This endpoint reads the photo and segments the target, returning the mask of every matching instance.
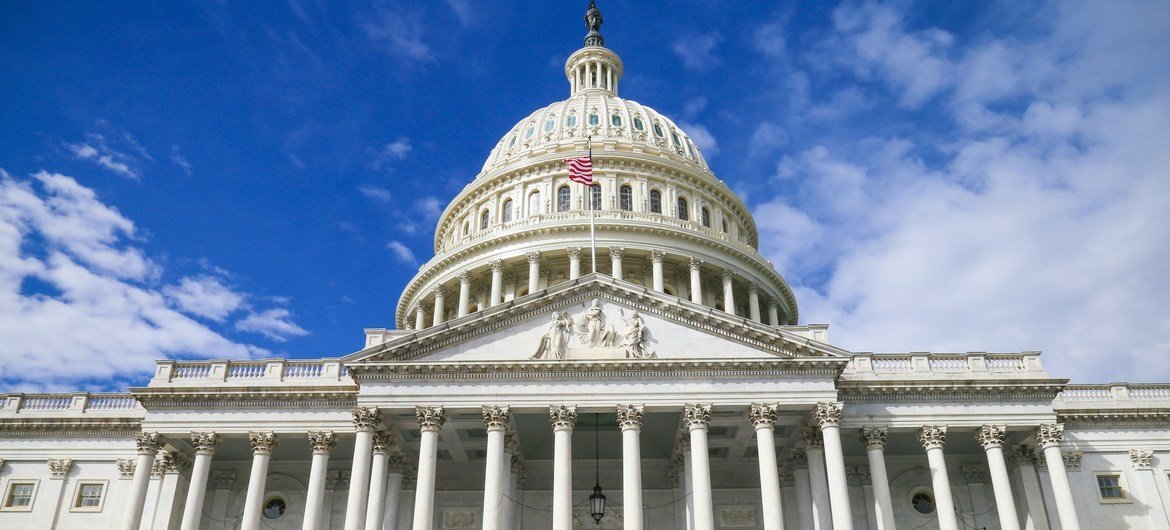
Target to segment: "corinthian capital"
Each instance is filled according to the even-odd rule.
[[[379,431],[374,434],[372,442],[372,452],[376,454],[389,454],[395,447],[395,440],[391,432]]]
[[[843,406],[843,402],[819,402],[816,407],[815,414],[815,418],[822,429],[829,427],[838,427],[842,418]]]
[[[470,271],[461,271],[458,276],[459,280],[462,284],[471,284],[471,275]]]
[[[1052,424],[1040,424],[1037,430],[1036,437],[1038,443],[1042,449],[1049,447],[1058,446],[1062,443],[1063,436],[1064,424],[1054,423]]]
[[[373,431],[377,429],[380,422],[380,414],[377,407],[354,407],[351,411],[353,419],[353,424],[356,431]]]
[[[570,259],[579,259],[581,255],[582,251],[582,247],[570,247],[566,250]]]
[[[125,458],[127,459],[116,459],[116,468],[120,479],[132,479],[136,469],[137,463],[135,459]]]
[[[650,252],[650,257],[652,262],[662,262],[664,259],[666,254],[664,251],[657,249],[652,249]]]
[[[1152,469],[1153,450],[1143,450],[1131,449],[1129,452],[1129,456],[1136,469]]]
[[[506,406],[485,406],[482,406],[482,415],[485,428],[489,431],[496,430],[502,431],[507,429],[510,424],[510,408]]]
[[[191,440],[197,455],[212,455],[221,444],[221,439],[217,432],[191,432]]]
[[[136,441],[138,454],[143,455],[156,455],[163,445],[165,440],[158,432],[148,433],[144,432],[136,435],[135,440]]]
[[[692,430],[701,429],[705,430],[709,427],[712,404],[686,404],[684,411],[684,421],[688,430]]]
[[[408,469],[409,463],[405,455],[397,452],[394,452],[389,454],[388,463],[388,468],[391,473],[397,472],[402,473]]]
[[[976,430],[975,436],[978,441],[985,450],[997,447],[1002,447],[1006,433],[1006,425],[983,424],[977,432]]]
[[[720,273],[721,278],[725,281],[729,281],[734,279],[736,275],[731,269],[725,268]]]
[[[69,472],[73,464],[73,459],[49,459],[47,462],[50,472],[50,479],[65,479]]]
[[[249,441],[254,454],[270,455],[272,450],[276,448],[278,444],[278,440],[277,435],[273,432],[249,432]]]
[[[806,449],[822,450],[824,443],[821,430],[814,427],[805,426],[801,430],[801,439]]]
[[[536,250],[531,251],[527,251],[525,255],[529,264],[539,264],[541,257],[541,252]]]
[[[489,263],[491,269],[493,273],[501,272],[503,269],[503,259],[496,259]]]
[[[338,442],[337,438],[334,432],[330,431],[308,431],[308,440],[313,454],[320,454],[329,455],[336,446]]]
[[[549,411],[550,419],[550,423],[554,431],[563,430],[573,430],[577,417],[576,406],[558,405],[560,406],[550,406]]]
[[[947,430],[947,425],[923,425],[920,435],[920,441],[925,449],[929,450],[936,448],[942,448],[945,443]]]
[[[768,404],[757,404],[753,403],[750,407],[749,414],[751,422],[756,429],[767,428],[773,428],[776,420],[777,404],[772,403]]]
[[[422,432],[432,431],[438,432],[442,427],[446,420],[446,415],[442,406],[433,407],[423,406],[416,406],[416,418]]]
[[[689,260],[689,268],[692,270],[699,270],[704,262],[702,259],[692,257]]]
[[[644,416],[644,406],[640,405],[627,405],[623,406],[619,405],[617,408],[617,418],[619,426],[622,430],[631,429],[635,429],[639,430],[642,428]]]
[[[609,251],[610,258],[622,259],[624,250],[624,247],[612,246]]]
[[[872,449],[884,450],[888,433],[888,428],[883,426],[867,426],[862,428],[861,433],[861,440],[866,446],[867,450]]]

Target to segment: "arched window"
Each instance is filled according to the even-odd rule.
[[[599,125],[599,117],[596,113],[592,113],[588,115],[588,121],[589,125],[593,125],[594,126]]]
[[[502,211],[502,222],[507,223],[513,221],[513,203],[512,199],[506,199],[503,204]]]
[[[682,220],[689,220],[688,207],[688,203],[686,199],[682,197],[679,197],[677,202],[678,212],[678,218]]]
[[[650,190],[650,211],[653,213],[662,213],[661,192],[658,190]]]
[[[466,237],[469,233],[469,223],[468,221],[464,221],[462,229],[462,235]]]
[[[726,233],[729,231],[728,228],[728,224],[726,220],[727,219],[723,219],[721,223],[722,228],[722,232]]]
[[[632,192],[631,186],[627,185],[622,185],[619,189],[619,209],[626,211],[631,211],[633,203]]]
[[[643,131],[644,129],[644,125],[642,120],[640,116],[636,116],[635,118],[634,116],[633,122],[635,129],[639,131]]]
[[[575,127],[577,120],[575,114],[568,114],[565,119],[565,125],[568,127]]]
[[[527,215],[530,216],[538,215],[542,213],[540,191],[538,190],[529,194],[528,199],[528,210]]]
[[[711,224],[710,211],[704,206],[701,210],[701,222],[704,227],[710,228]]]
[[[545,123],[544,126],[544,131],[547,132],[552,132],[554,128],[554,119],[550,117]]]
[[[531,125],[530,125],[526,131],[525,134],[525,139],[530,139],[532,138],[534,134],[535,126]]]
[[[481,216],[480,229],[483,230],[488,228],[490,219],[489,214],[489,210],[486,209],[482,211]]]
[[[613,114],[611,117],[611,122],[613,126],[620,127],[622,124],[622,120],[620,115],[618,114]]]
[[[557,191],[557,211],[560,212],[569,211],[571,204],[571,192],[569,186],[563,184]]]
[[[663,131],[659,123],[655,122],[653,125],[653,129],[655,133],[658,137],[663,137],[664,135]]]
[[[590,193],[591,203],[590,208],[594,210],[600,210],[602,202],[601,195],[601,189],[599,185],[595,185],[590,187]]]

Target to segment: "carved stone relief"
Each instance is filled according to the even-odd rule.
[[[618,317],[626,326],[621,334],[616,327],[608,322],[609,318],[599,299],[593,299],[589,306],[576,316],[565,310],[553,313],[546,331],[541,337],[532,359],[562,360],[568,358],[610,358],[619,356],[630,359],[656,358],[656,354],[648,349],[648,330],[640,314],[633,309],[628,313],[621,307],[617,307]]]

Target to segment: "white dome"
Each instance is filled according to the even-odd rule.
[[[709,171],[706,161],[690,137],[670,119],[651,108],[602,90],[579,91],[575,96],[539,109],[520,121],[504,135],[491,152],[481,171],[481,176],[496,168],[540,154],[576,150],[590,138],[594,149],[601,149],[664,155],[677,161]]]

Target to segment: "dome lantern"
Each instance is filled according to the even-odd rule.
[[[604,39],[600,33],[602,18],[601,13],[592,0],[584,17],[588,31],[584,41],[584,47],[572,54],[566,62],[565,73],[569,81],[572,96],[586,92],[600,92],[617,96],[617,84],[623,72],[623,65],[616,53],[604,47]]]

